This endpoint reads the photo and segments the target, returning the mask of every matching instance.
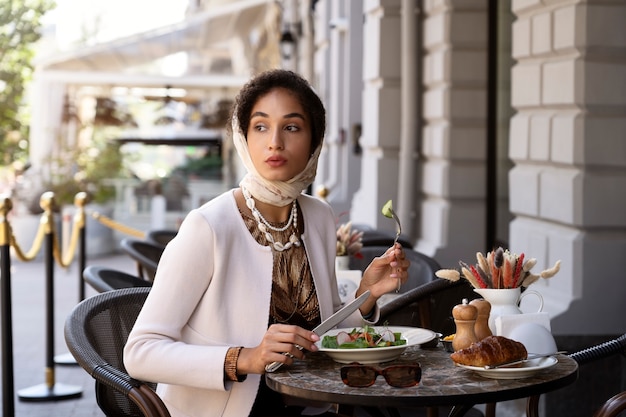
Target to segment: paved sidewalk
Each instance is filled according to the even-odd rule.
[[[21,401],[20,396],[24,397],[24,390],[44,384],[46,380],[46,308],[45,304],[46,286],[45,263],[41,261],[22,262],[12,257],[11,264],[13,346],[14,385],[15,397],[15,417],[100,417],[104,416],[95,402],[94,381],[89,374],[76,364],[64,365],[55,364],[55,382],[60,387],[69,386],[72,392],[81,393],[80,398],[55,401],[49,400],[42,393],[43,401]],[[55,356],[70,357],[63,335],[63,327],[66,316],[79,301],[79,281],[78,264],[76,260],[66,269],[56,266],[54,272],[54,336]],[[113,254],[109,256],[88,259],[86,265],[104,265],[130,273],[136,274],[135,262],[127,254]],[[85,289],[86,297],[94,295],[95,291],[87,285]],[[5,387],[0,392],[1,399]],[[35,394],[36,399],[41,398]]]

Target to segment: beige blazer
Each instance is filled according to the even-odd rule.
[[[259,386],[260,375],[251,375],[242,383],[225,382],[223,369],[226,351],[231,346],[257,346],[267,329],[272,281],[272,253],[269,247],[259,245],[246,228],[231,190],[189,213],[176,236],[166,248],[161,259],[152,289],[131,333],[124,352],[124,361],[130,376],[158,383],[158,391],[173,417],[243,417],[249,414]],[[301,195],[298,199],[303,214],[305,233],[302,237],[308,255],[319,302],[321,316],[324,320],[340,307],[334,268],[336,233],[333,211],[328,204],[314,197]],[[358,310],[340,326],[351,327],[364,323]]]

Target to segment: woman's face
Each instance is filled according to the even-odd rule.
[[[247,135],[247,143],[252,161],[259,174],[267,180],[288,181],[304,170],[308,162],[311,152],[311,130],[310,121],[296,96],[288,90],[283,88],[275,88],[259,98],[252,108]]]

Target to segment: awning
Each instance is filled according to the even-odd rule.
[[[118,142],[123,144],[128,143],[141,143],[147,145],[191,146],[212,146],[221,145],[222,137],[222,131],[215,129],[189,129],[191,128],[180,129],[172,127],[165,127],[161,128],[156,128],[148,130],[129,130],[124,132],[120,137],[115,139]]]
[[[271,0],[239,0],[214,7],[204,12],[190,16],[185,21],[109,42],[55,55],[36,62],[37,71],[46,78],[61,79],[74,83],[90,83],[101,79],[100,84],[114,83],[118,85],[130,83],[119,81],[126,76],[134,77],[133,86],[147,75],[137,73],[136,67],[179,52],[190,52],[197,55],[203,55],[208,59],[229,59],[230,55],[228,41],[236,37],[247,39],[251,31],[260,26],[267,18],[268,13],[276,13],[276,3]],[[215,77],[210,83],[219,82],[241,85],[242,77],[236,77],[229,81],[225,80],[232,74],[190,74],[200,86],[206,86],[207,82],[203,77]],[[167,78],[159,75],[153,75],[161,81],[149,81],[151,85],[164,85]]]

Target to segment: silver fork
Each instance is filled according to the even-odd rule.
[[[390,208],[390,213],[392,214],[392,218],[395,220],[396,224],[396,235],[394,241],[394,247],[397,242],[402,232],[400,220],[393,209],[394,208]]]
[[[401,234],[402,230],[400,221],[393,208],[389,208],[389,210],[392,216],[396,223],[396,235],[394,239],[394,247],[397,242]],[[398,277],[398,285],[396,291],[396,293],[398,293],[400,289],[402,283],[400,279]]]

